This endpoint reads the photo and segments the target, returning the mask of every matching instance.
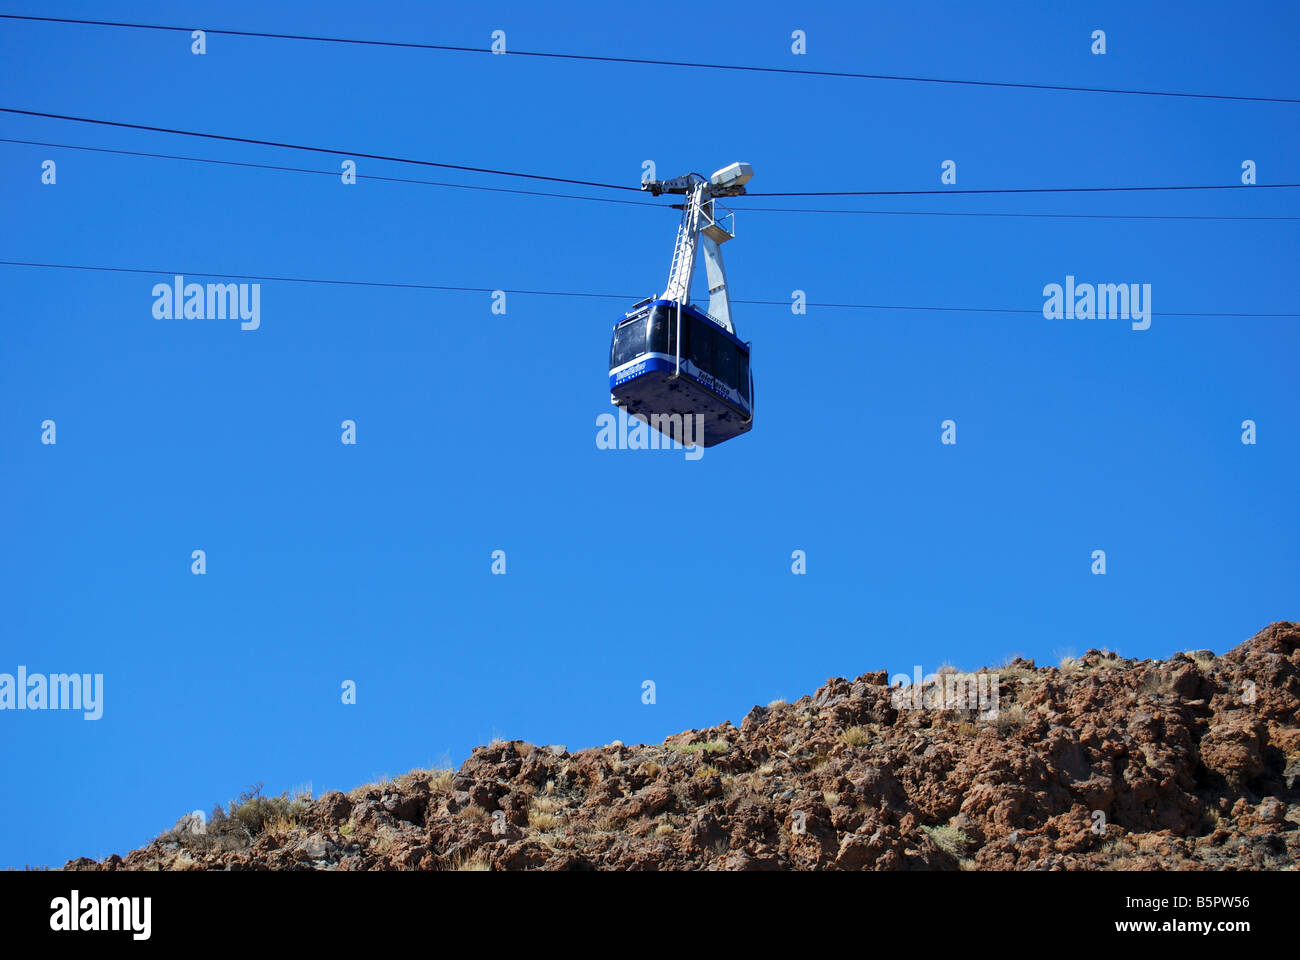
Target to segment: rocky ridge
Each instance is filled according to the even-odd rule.
[[[206,820],[191,814],[143,848],[99,862],[83,858],[65,865],[75,870],[419,869],[837,870],[994,869],[1295,869],[1300,850],[1300,624],[1278,621],[1221,657],[1199,650],[1160,661],[1134,661],[1099,649],[1047,669],[1020,658],[981,673],[997,694],[997,709],[956,709],[951,694],[968,675],[941,675],[925,689],[929,704],[917,709],[881,672],[834,679],[796,702],[754,707],[742,722],[683,732],[654,745],[611,745],[569,753],[564,747],[500,741],[476,749],[458,771],[418,770],[392,780],[313,798],[247,796]]]

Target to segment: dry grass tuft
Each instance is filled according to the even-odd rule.
[[[482,848],[469,855],[461,853],[453,857],[449,868],[454,871],[490,871],[491,867],[486,853]]]
[[[719,740],[684,744],[666,744],[667,749],[677,752],[690,754],[697,753],[702,753],[706,755],[725,753],[730,749],[730,744],[724,740]]]
[[[937,846],[959,861],[964,860],[975,843],[974,839],[963,831],[951,825],[942,826],[924,826],[923,830]]]
[[[848,727],[839,738],[848,746],[860,746],[866,744],[869,740],[869,736],[866,730],[857,725]]]
[[[1017,703],[1005,708],[1000,708],[994,723],[999,732],[1008,732],[1020,727],[1026,722],[1026,714],[1023,706]]]

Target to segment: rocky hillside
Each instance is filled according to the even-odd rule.
[[[247,795],[204,821],[192,815],[142,849],[98,863],[82,858],[68,869],[849,869],[1295,869],[1300,849],[1300,625],[1280,621],[1221,657],[1199,650],[1161,661],[1135,661],[1097,650],[1053,668],[1018,659],[987,671],[997,690],[997,711],[904,703],[882,672],[829,681],[811,697],[752,709],[743,722],[684,732],[655,745],[613,745],[570,753],[562,747],[500,741],[477,749],[458,771],[423,771],[315,799]],[[927,692],[935,702],[957,690],[956,676]]]

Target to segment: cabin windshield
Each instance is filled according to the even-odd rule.
[[[647,316],[643,315],[618,325],[615,329],[610,356],[610,368],[613,369],[636,358],[645,352],[646,340]]]

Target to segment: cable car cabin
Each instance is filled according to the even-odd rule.
[[[655,421],[654,415],[703,415],[704,447],[712,446],[749,431],[752,427],[753,392],[749,345],[732,335],[696,307],[662,299],[641,302],[614,328],[610,354],[610,401],[679,442],[684,438],[671,436],[674,420]]]

